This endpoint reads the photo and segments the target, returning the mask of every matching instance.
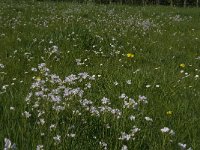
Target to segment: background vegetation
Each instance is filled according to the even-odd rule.
[[[73,2],[86,3],[90,3],[92,2],[100,4],[112,4],[110,3],[119,4],[138,5],[167,5],[185,7],[190,6],[194,6],[199,7],[199,0],[51,0],[49,1],[64,2]],[[38,0],[41,1],[46,1],[44,0]]]

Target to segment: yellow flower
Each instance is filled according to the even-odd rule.
[[[127,56],[129,58],[133,58],[134,56],[134,54],[132,53],[128,53]]]
[[[181,63],[179,66],[179,67],[184,68],[185,66],[185,64]]]
[[[42,79],[38,76],[37,78],[36,76],[36,80],[39,81]]]
[[[167,111],[166,114],[170,116],[172,115],[172,111]]]

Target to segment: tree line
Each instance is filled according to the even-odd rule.
[[[199,0],[50,0],[53,1],[58,1],[56,2],[65,1],[72,2],[87,3],[92,2],[100,4],[113,4],[111,3],[121,4],[138,5],[163,5],[180,6],[185,7],[190,6],[194,6],[199,7]],[[44,0],[39,0],[42,1]]]

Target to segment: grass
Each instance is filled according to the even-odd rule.
[[[1,148],[5,147],[4,139],[8,138],[20,150],[35,149],[40,147],[44,149],[80,149],[84,150],[103,149],[127,149],[156,150],[174,150],[184,148],[180,143],[185,144],[195,150],[200,149],[200,111],[200,84],[199,80],[200,64],[200,17],[199,10],[195,8],[176,8],[157,6],[136,7],[112,5],[104,5],[40,2],[30,3],[26,2],[18,3],[0,2],[0,86],[0,134]],[[127,58],[128,53],[134,54],[134,58]],[[164,132],[160,130],[168,126],[169,131]],[[87,73],[85,78],[78,73]],[[144,94],[145,98],[137,97]],[[33,96],[28,97],[32,92]],[[169,111],[173,113],[167,115]],[[179,66],[184,63],[183,67]]]

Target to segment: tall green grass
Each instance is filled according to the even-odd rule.
[[[16,144],[17,149],[22,150],[35,149],[39,145],[43,145],[44,149],[80,149],[84,150],[103,149],[122,149],[123,145],[129,149],[154,150],[172,150],[181,149],[180,143],[187,144],[187,148],[191,147],[195,150],[200,149],[200,111],[200,84],[199,80],[200,64],[200,17],[199,10],[195,8],[191,9],[164,7],[136,7],[108,5],[83,5],[67,3],[38,2],[34,3],[2,3],[0,5],[0,64],[4,64],[0,69],[0,135],[1,147],[4,148],[4,139],[7,138]],[[72,74],[76,75],[82,72],[87,72],[92,79],[95,74],[95,80],[87,79],[82,82],[75,81],[75,85],[64,84],[68,87],[74,88],[79,87],[85,91],[81,98],[76,95],[63,98],[61,102],[52,102],[50,98],[40,98],[36,96],[30,97],[30,105],[25,99],[30,92],[35,93],[38,89],[31,89],[32,83],[44,80],[48,90],[57,89],[62,83],[50,83],[54,81],[45,75],[41,69],[36,72],[30,70],[44,62],[50,70],[50,75],[55,74],[62,80]],[[108,106],[113,109],[119,109],[121,113],[119,118],[108,111],[99,115],[87,110],[92,106],[96,108]],[[119,140],[123,132],[129,134],[134,126],[140,129],[130,140]],[[124,93],[138,103],[138,108],[133,108],[131,102],[125,106],[124,102],[129,100],[118,97]],[[175,135],[160,132],[165,126],[174,131]],[[147,97],[148,103],[144,104],[138,101],[139,94]],[[64,110],[58,112],[52,109],[52,105],[65,106]],[[83,106],[80,100],[87,99],[93,101],[91,105]],[[110,104],[102,104],[101,100],[104,96],[110,100]],[[23,115],[26,110],[32,115],[28,118]],[[91,83],[91,88],[84,89],[86,83]],[[134,54],[134,58],[127,58],[128,53]],[[129,119],[131,115],[135,116],[135,122]],[[77,65],[77,59],[81,59],[81,65]],[[34,108],[35,101],[39,103],[38,107]],[[57,135],[61,136],[60,141],[55,139]],[[45,123],[41,125],[40,119],[44,119]],[[144,120],[149,116],[153,121]],[[50,125],[56,125],[55,128],[50,129]],[[43,110],[45,114],[37,116]]]

